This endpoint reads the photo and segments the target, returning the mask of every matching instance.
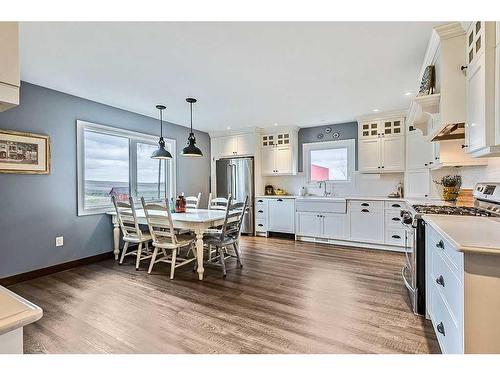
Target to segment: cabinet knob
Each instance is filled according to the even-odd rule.
[[[385,166],[381,166],[382,170],[384,167]]]
[[[442,275],[441,275],[436,279],[436,283],[444,287],[445,286],[444,279]]]
[[[461,71],[465,73],[466,69],[467,71],[468,66],[467,65],[463,65],[460,67]]]
[[[440,240],[436,245],[436,247],[443,249],[444,249],[444,244],[443,240]]]
[[[468,145],[462,144],[461,147],[462,149],[467,148],[468,148]]]
[[[428,163],[425,163],[424,166],[428,166]]]
[[[443,322],[440,322],[436,327],[437,331],[443,335],[444,337],[445,335],[445,330]]]
[[[432,160],[431,162],[430,160],[429,165],[433,164]]]

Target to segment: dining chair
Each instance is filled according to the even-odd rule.
[[[152,237],[152,243],[154,248],[148,271],[150,274],[155,264],[160,262],[171,263],[170,274],[170,279],[174,279],[174,274],[175,268],[182,266],[196,260],[196,251],[194,250],[195,242],[195,236],[191,235],[177,235],[174,228],[168,200],[165,206],[155,203],[146,203],[143,197],[141,199],[142,205],[144,210],[150,233]],[[178,252],[184,248],[189,248],[185,257],[180,257]],[[162,252],[163,256],[157,259],[158,251]],[[188,258],[191,252],[192,257]]]
[[[229,193],[228,198],[220,197],[216,197],[211,193],[209,193],[208,208],[208,210],[226,210],[227,205],[229,200],[231,196]]]
[[[227,276],[225,260],[232,257],[236,258],[239,266],[241,269],[243,267],[240,256],[239,247],[239,241],[243,219],[248,207],[248,195],[244,202],[239,202],[233,203],[231,197],[229,198],[227,207],[225,213],[225,220],[220,233],[205,233],[203,240],[208,246],[210,251],[214,246],[218,254],[214,257],[209,257],[207,263],[212,264],[216,264],[217,260],[219,262],[223,272],[223,277]],[[227,249],[232,246],[234,250],[234,255],[230,254]]]
[[[186,208],[194,209],[198,209],[199,207],[201,195],[201,192],[199,192],[197,196],[189,196],[185,197],[186,203]]]
[[[118,221],[120,225],[123,236],[124,245],[120,259],[119,264],[122,264],[125,256],[132,255],[136,255],[136,270],[139,270],[140,261],[150,258],[152,255],[148,246],[148,242],[152,240],[152,236],[147,231],[145,232],[141,230],[137,220],[137,217],[134,205],[133,198],[130,196],[128,202],[118,201],[116,197],[112,195],[112,201],[116,211]],[[137,248],[127,252],[130,244],[137,244]],[[142,251],[143,243],[145,246],[145,252]]]

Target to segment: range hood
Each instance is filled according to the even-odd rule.
[[[441,141],[448,140],[465,139],[465,123],[461,123],[449,124],[442,126],[438,132],[432,136],[431,141]]]

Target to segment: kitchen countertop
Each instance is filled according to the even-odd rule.
[[[489,254],[500,255],[500,218],[450,215],[423,215],[424,221],[431,226],[457,249],[462,252]]]
[[[7,289],[1,286],[0,287],[0,335],[14,330],[34,322],[38,320],[42,317],[43,313],[42,309]]]

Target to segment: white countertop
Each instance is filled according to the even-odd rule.
[[[42,309],[7,289],[1,286],[0,287],[0,335],[6,333],[34,322],[38,320],[42,317],[43,313]]]
[[[458,250],[464,252],[500,255],[500,218],[467,216],[447,215],[423,215],[423,219]]]
[[[381,196],[340,196],[334,195],[326,197],[326,198],[339,198],[349,200],[371,200],[392,201],[405,201],[405,198],[392,198]],[[295,199],[299,198],[303,199],[312,198],[310,199],[319,198],[325,198],[325,197],[321,196],[309,195],[304,196],[288,195],[257,195],[256,198],[269,198],[273,199],[280,198],[291,199]]]

